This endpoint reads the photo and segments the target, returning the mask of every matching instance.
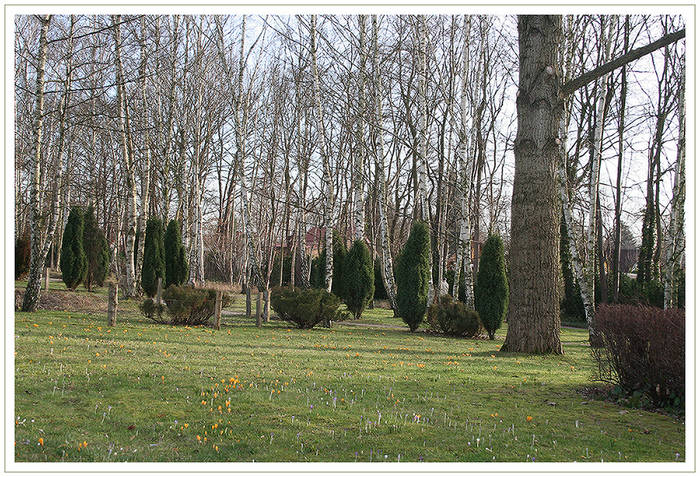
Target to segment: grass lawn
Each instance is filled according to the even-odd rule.
[[[135,312],[134,302],[125,302],[116,328],[106,327],[106,314],[60,311],[15,314],[15,461],[444,461],[684,461],[684,423],[671,417],[584,398],[576,390],[590,384],[593,368],[584,330],[563,330],[565,356],[534,356],[499,353],[506,329],[500,330],[495,341],[454,339],[393,328],[361,327],[340,323],[329,329],[297,330],[275,320],[258,329],[242,316],[225,316],[223,329],[181,328],[152,324]],[[386,309],[367,310],[363,323],[402,326]],[[228,312],[240,312],[245,306],[241,295]]]

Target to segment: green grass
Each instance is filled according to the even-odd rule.
[[[26,461],[392,461],[488,461],[684,461],[684,423],[671,417],[584,398],[576,390],[590,385],[593,368],[584,330],[563,330],[565,356],[533,356],[499,353],[506,329],[499,330],[496,341],[455,339],[394,329],[363,328],[340,323],[332,329],[297,330],[274,320],[259,329],[242,316],[228,316],[220,332],[206,328],[177,328],[150,323],[132,311],[122,314],[116,328],[108,329],[105,315],[55,311],[15,314],[15,460]],[[366,310],[363,323],[403,325],[388,310]],[[239,296],[231,311],[244,310],[244,298]]]

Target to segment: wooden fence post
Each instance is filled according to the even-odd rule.
[[[215,315],[215,328],[220,331],[221,326],[222,304],[222,298],[223,292],[219,290],[216,293],[216,298],[214,311]]]
[[[44,288],[47,292],[49,289],[49,281],[50,275],[49,273],[50,269],[49,267],[45,267],[45,269],[44,274],[45,272],[44,279]]]
[[[256,326],[261,328],[262,324],[262,314],[261,316],[262,308],[262,293],[258,291],[256,301]]]
[[[158,305],[162,304],[162,278],[158,277],[157,281],[157,285],[156,304]]]
[[[118,299],[118,284],[112,282],[109,284],[108,301],[108,326],[115,326],[116,324],[117,313]]]

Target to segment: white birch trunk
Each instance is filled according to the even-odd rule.
[[[326,291],[331,292],[333,275],[333,231],[332,222],[333,200],[333,186],[328,155],[326,148],[325,130],[323,120],[323,111],[320,98],[320,81],[317,62],[316,23],[316,15],[311,15],[311,46],[314,96],[314,104],[316,111],[316,115],[317,129],[320,135],[321,144],[319,150],[323,164],[326,199],[324,205],[325,245],[326,249],[325,272],[325,283]]]
[[[356,117],[356,142],[357,146],[352,168],[353,178],[354,228],[354,240],[364,240],[364,235],[365,216],[364,199],[364,185],[363,174],[365,165],[366,147],[367,142],[366,137],[366,61],[367,57],[366,48],[366,18],[363,14],[358,16],[360,40],[360,60],[358,94],[358,113]]]
[[[420,40],[419,49],[419,66],[420,70],[419,93],[419,123],[418,127],[420,143],[419,142],[418,175],[419,203],[420,219],[426,222],[431,235],[432,235],[432,229],[430,223],[430,214],[428,209],[429,205],[427,201],[428,194],[427,189],[428,122],[427,113],[427,83],[428,79],[427,62],[427,28],[425,15],[419,15],[419,36]],[[433,284],[433,261],[431,253],[427,303],[432,303],[435,296],[435,292]]]
[[[115,59],[117,90],[118,124],[121,138],[123,158],[125,165],[127,203],[126,226],[126,280],[124,292],[125,299],[136,295],[137,287],[134,256],[136,217],[136,196],[135,177],[133,159],[130,155],[125,118],[125,105],[124,79],[121,58],[121,33],[120,28],[121,16],[115,14],[112,18],[115,47]]]
[[[677,153],[677,159],[674,170],[674,185],[669,228],[665,250],[664,297],[664,309],[670,308],[678,305],[674,299],[674,290],[675,286],[674,273],[681,263],[685,248],[684,225],[685,181],[685,87],[685,67],[681,74],[682,79],[679,92],[679,135]]]
[[[150,141],[148,129],[150,125],[148,119],[148,101],[146,91],[146,61],[147,57],[145,44],[146,36],[145,18],[143,16],[141,20],[142,35],[141,44],[140,74],[142,82],[141,86],[142,126],[144,133],[144,156],[141,164],[142,170],[141,201],[137,229],[141,231],[138,242],[137,253],[135,259],[136,263],[135,267],[136,281],[140,282],[143,264],[145,241],[145,232],[148,215],[151,169],[151,158]]]
[[[41,288],[41,279],[46,257],[41,244],[40,206],[41,148],[44,109],[45,69],[47,54],[47,36],[51,15],[44,15],[41,19],[36,85],[36,102],[34,114],[34,133],[35,139],[33,159],[31,165],[29,207],[30,205],[30,226],[31,242],[30,271],[27,286],[23,300],[22,311],[32,312],[36,311],[40,296]]]
[[[462,274],[465,285],[465,303],[468,308],[474,309],[473,279],[471,253],[471,226],[469,206],[469,198],[471,194],[471,180],[473,173],[474,161],[470,160],[468,143],[469,137],[469,129],[467,110],[467,99],[468,77],[470,65],[469,48],[469,37],[471,22],[469,15],[464,15],[464,31],[466,36],[463,53],[462,89],[460,99],[461,110],[460,115],[460,149],[459,154],[461,177],[459,181],[459,193],[457,197],[459,201],[459,233],[453,289],[454,296],[458,296],[459,284],[459,275]]]
[[[597,198],[599,187],[603,129],[605,101],[607,93],[607,82],[610,74],[606,74],[599,79],[596,91],[596,118],[593,143],[593,157],[591,167],[591,173],[588,193],[589,197],[588,223],[586,241],[586,259],[583,279],[587,282],[586,286],[590,291],[592,298],[595,293],[595,273],[596,255],[595,251],[596,237]],[[601,45],[605,48],[601,64],[606,63],[610,55],[611,33],[606,37],[605,28],[606,30],[605,16],[601,16]],[[593,301],[590,306],[590,311],[585,312],[589,329],[595,313]],[[614,23],[610,21],[610,29]]]
[[[261,290],[264,288],[264,283],[261,275],[256,253],[255,241],[250,218],[250,212],[247,188],[245,174],[245,144],[244,127],[247,123],[247,108],[242,112],[243,88],[243,79],[245,68],[245,45],[246,15],[242,16],[239,68],[237,86],[237,95],[235,107],[236,121],[235,133],[238,152],[239,182],[246,252],[251,279],[256,287]],[[250,283],[246,283],[246,287],[250,288]]]
[[[391,307],[396,311],[396,287],[394,275],[386,210],[386,182],[384,168],[384,152],[382,98],[382,85],[378,61],[378,34],[377,15],[372,15],[373,29],[373,49],[372,64],[374,79],[374,90],[375,116],[373,121],[375,145],[375,172],[378,177],[377,204],[379,219],[381,259],[382,265],[380,269],[383,281]]]

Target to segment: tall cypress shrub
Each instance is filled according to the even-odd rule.
[[[144,250],[142,274],[142,287],[149,297],[155,296],[157,289],[157,281],[159,277],[164,281],[166,272],[165,266],[164,249],[163,229],[161,220],[156,218],[150,218],[147,223]]]
[[[344,273],[343,268],[347,251],[344,240],[341,237],[337,230],[333,229],[333,272],[332,293],[339,297],[343,298],[344,288]],[[324,255],[323,268],[324,272],[323,276],[325,277],[325,257]]]
[[[490,339],[494,339],[495,332],[501,325],[508,307],[509,294],[504,255],[504,247],[501,238],[497,235],[490,235],[484,245],[481,256],[475,287],[475,307],[488,334]]]
[[[63,237],[60,262],[63,281],[69,289],[74,290],[84,279],[87,267],[87,260],[83,245],[84,222],[83,213],[79,207],[72,207],[70,211]]]
[[[374,294],[374,264],[369,251],[365,243],[361,240],[356,240],[345,257],[345,260],[342,266],[343,274],[343,298],[349,311],[353,313],[355,319],[359,319],[368,303],[372,298]]]
[[[86,275],[85,273],[84,284],[87,289],[91,291],[94,286],[102,286],[109,270],[110,258],[109,247],[105,236],[103,232],[98,226],[93,207],[89,206],[86,210],[84,216],[83,245],[87,262]]]
[[[423,222],[416,222],[412,227],[409,237],[397,260],[397,271],[396,276],[398,313],[409,327],[410,331],[416,331],[426,314],[431,262],[430,243],[430,234],[427,225]]]
[[[381,261],[380,257],[377,257],[374,262],[374,299],[389,299],[384,284],[381,273]]]
[[[168,224],[164,239],[165,273],[165,286],[166,288],[173,284],[180,285],[184,283],[187,278],[188,272],[188,266],[185,249],[182,243],[180,225],[178,221],[173,219]]]

